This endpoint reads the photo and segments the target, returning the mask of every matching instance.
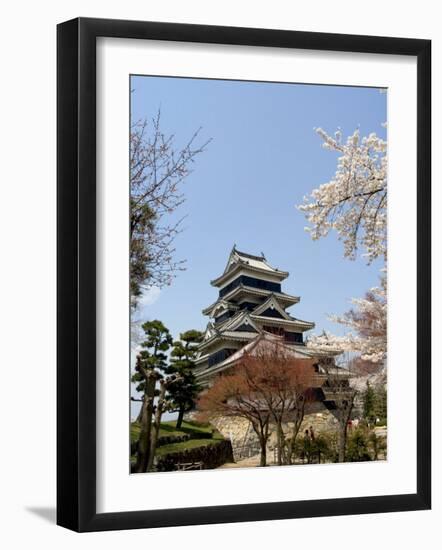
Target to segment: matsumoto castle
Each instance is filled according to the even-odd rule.
[[[218,278],[211,281],[212,286],[219,288],[218,299],[203,310],[203,314],[211,317],[199,348],[195,373],[200,383],[207,385],[213,376],[234,365],[246,351],[252,353],[254,348],[275,341],[283,343],[292,357],[309,358],[313,355],[304,345],[304,332],[314,328],[314,323],[298,319],[289,314],[286,309],[299,302],[300,298],[282,292],[281,283],[289,276],[288,272],[272,267],[267,261],[264,255],[258,256],[238,251],[234,245],[224,271]]]

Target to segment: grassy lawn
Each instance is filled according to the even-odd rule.
[[[192,439],[184,442],[178,443],[169,444],[161,446],[156,449],[156,456],[162,456],[166,455],[170,453],[179,452],[184,450],[195,449],[193,448],[203,447],[215,444],[224,438],[220,437],[215,437],[211,439]]]
[[[179,430],[176,429],[176,420],[161,422],[160,433],[160,437],[188,435],[187,436],[191,438],[184,441],[176,441],[172,443],[162,444],[155,449],[155,456],[159,458],[164,457],[169,454],[181,452],[214,445],[224,440],[222,434],[209,424],[202,424],[191,421],[185,421]],[[134,442],[138,440],[140,432],[140,425],[136,423],[131,423],[131,441]],[[135,455],[131,455],[131,463],[136,461]]]
[[[188,421],[183,421],[182,425],[179,431],[175,429],[176,421],[174,420],[161,423],[160,435],[171,435],[186,434],[197,435],[203,433],[205,434],[213,432],[213,428],[209,425]]]
[[[172,436],[178,436],[187,433],[180,430],[176,430],[173,423],[162,423],[161,425],[159,437]],[[131,441],[133,442],[137,440],[139,436],[140,430],[140,425],[135,422],[131,424]]]
[[[223,439],[221,435],[209,425],[201,424],[194,422],[183,422],[181,427],[178,431],[175,426],[177,421],[173,420],[172,421],[162,422],[159,435],[161,437],[172,436],[176,436],[188,434],[192,435],[192,439],[198,439],[198,436],[207,437],[207,434],[214,432],[213,437],[217,437]],[[134,421],[131,425],[131,443],[138,439],[140,431],[140,425]]]

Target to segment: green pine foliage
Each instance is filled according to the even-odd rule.
[[[366,383],[366,388],[363,394],[363,416],[368,424],[374,424],[376,420],[375,403],[376,399],[375,392],[368,379]]]
[[[346,457],[346,461],[351,462],[360,462],[373,460],[369,451],[369,444],[367,435],[363,429],[354,429],[349,435],[347,444]]]
[[[385,384],[381,384],[376,387],[375,400],[375,404],[374,409],[376,416],[379,420],[377,423],[380,425],[387,425],[387,390]]]
[[[154,460],[160,440],[165,429],[161,421],[163,411],[178,411],[178,418],[175,428],[180,429],[183,423],[184,414],[193,408],[200,388],[197,383],[193,371],[198,345],[202,338],[202,333],[195,330],[186,331],[180,335],[180,340],[174,342],[172,337],[166,326],[159,319],[143,323],[142,327],[145,336],[141,345],[141,349],[136,358],[135,371],[132,377],[132,381],[136,386],[136,390],[142,393],[142,404],[136,425],[138,429],[132,429],[132,437],[137,440],[131,443],[136,456],[132,471],[143,472],[151,470],[155,467]]]
[[[293,459],[294,459],[295,463],[316,463],[335,462],[337,461],[336,442],[332,435],[326,433],[322,433],[313,438],[305,434],[301,437],[298,437],[295,443]]]
[[[363,417],[368,425],[386,425],[387,421],[387,390],[385,384],[380,384],[373,386],[367,381],[365,390],[363,394]]]
[[[165,394],[167,387],[164,375],[167,369],[167,353],[173,341],[169,331],[160,320],[145,322],[142,327],[145,334],[145,338],[141,345],[141,350],[136,359],[135,372],[131,380],[137,384],[136,389],[143,394],[142,405],[139,417],[141,428],[138,442],[136,446],[137,459],[134,465],[134,471],[140,473],[148,471],[152,468],[155,451],[159,435],[161,416],[166,404]],[[156,386],[159,381],[160,389]]]
[[[136,359],[135,372],[132,377],[132,382],[137,384],[136,388],[138,392],[144,392],[146,381],[144,371],[155,371],[160,379],[166,373],[168,365],[167,360],[167,353],[173,342],[172,336],[169,331],[161,321],[155,320],[143,323],[142,328],[145,334],[145,338],[141,345],[142,350],[139,353]]]
[[[183,421],[183,415],[194,407],[196,398],[201,388],[197,383],[194,373],[195,359],[197,353],[198,345],[201,341],[203,336],[201,332],[196,330],[189,330],[180,334],[180,340],[175,341],[170,356],[170,363],[167,370],[168,374],[173,374],[177,376],[177,381],[172,384],[169,389],[170,405],[170,410],[174,410],[178,412],[178,417],[176,426],[179,430]]]

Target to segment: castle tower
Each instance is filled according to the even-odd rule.
[[[239,351],[249,346],[259,339],[276,337],[301,357],[311,356],[304,345],[304,332],[314,328],[314,323],[297,319],[285,310],[300,301],[299,297],[287,294],[282,291],[281,284],[290,274],[273,267],[268,263],[264,255],[258,256],[239,251],[234,246],[228,259],[226,267],[222,275],[210,282],[219,291],[218,300],[203,310],[203,314],[210,317],[196,360],[196,373],[198,378],[203,381],[229,367],[233,356],[237,356]]]

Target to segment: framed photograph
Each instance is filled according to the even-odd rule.
[[[430,509],[431,504],[430,299],[430,40],[81,18],[58,25],[58,420],[57,523],[78,532]]]

